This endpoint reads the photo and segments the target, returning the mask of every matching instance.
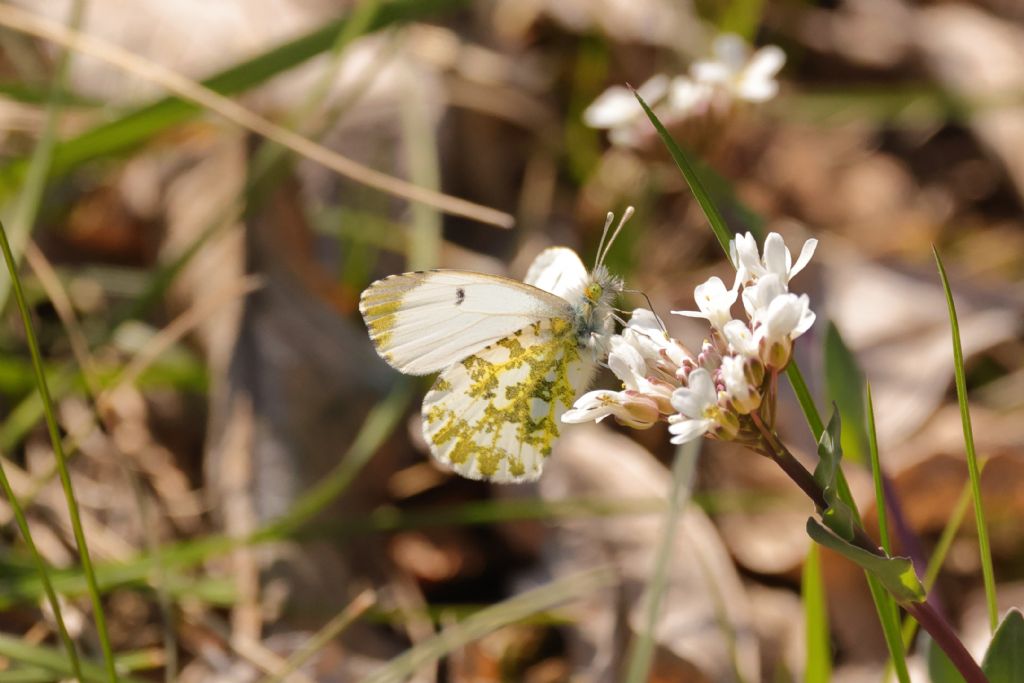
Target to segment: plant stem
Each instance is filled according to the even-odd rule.
[[[943,651],[968,683],[988,683],[988,679],[945,619],[928,602],[900,602],[901,606],[924,628]],[[775,433],[767,428],[755,412],[751,416],[761,433],[766,452],[812,501],[819,512],[823,511],[827,505],[822,487],[810,472],[788,450]],[[857,546],[876,555],[886,556],[858,523],[854,528],[854,537],[851,542]]]

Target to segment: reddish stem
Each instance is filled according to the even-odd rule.
[[[901,606],[928,632],[968,683],[988,683],[988,679],[945,619],[928,602],[900,602]],[[827,507],[823,489],[813,476],[788,450],[773,432],[765,426],[759,415],[752,412],[751,416],[761,435],[765,446],[764,450],[802,490],[811,499],[819,513]],[[852,543],[865,550],[879,556],[885,555],[858,523],[855,527]]]

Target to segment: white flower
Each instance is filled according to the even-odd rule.
[[[669,86],[666,107],[670,114],[680,118],[693,114],[699,113],[707,108],[714,93],[714,88],[709,84],[697,82],[687,76],[675,76]]]
[[[583,111],[583,121],[589,127],[609,130],[611,140],[616,144],[629,145],[635,142],[637,122],[645,118],[644,112],[632,91],[622,86],[611,86]],[[653,108],[669,93],[669,77],[657,73],[635,91]]]
[[[763,258],[759,254],[756,241],[751,233],[747,231],[746,235],[737,235],[735,239],[730,241],[730,258],[737,270],[738,280],[742,282],[756,281],[765,275],[771,273],[778,275],[788,290],[788,282],[805,267],[812,257],[817,245],[817,239],[808,239],[804,244],[796,263],[792,263],[792,256],[781,235],[775,232],[770,233],[765,240]]]
[[[785,54],[778,46],[766,46],[751,54],[751,49],[740,36],[729,33],[717,36],[712,45],[712,59],[696,61],[691,67],[691,74],[696,82],[721,88],[737,99],[753,102],[764,102],[774,97],[778,91],[778,84],[775,78],[785,62]]]
[[[670,425],[669,430],[673,437],[670,441],[675,444],[685,443],[706,434],[727,440],[735,437],[739,428],[739,421],[737,415],[731,411],[723,410],[719,402],[719,396],[710,373],[705,368],[697,368],[690,373],[687,386],[676,389],[672,395],[672,405],[679,413],[669,418]],[[728,397],[723,394],[723,399]]]
[[[667,414],[671,412],[670,398],[674,387],[666,382],[650,377],[649,368],[641,352],[623,336],[616,335],[611,338],[611,350],[608,356],[608,367],[622,382],[626,390],[642,395],[654,402],[659,410]]]
[[[748,324],[739,320],[731,320],[723,326],[723,333],[731,351],[747,358],[758,358],[758,344]]]
[[[733,408],[740,414],[747,414],[759,407],[761,403],[761,395],[757,387],[751,384],[748,371],[748,360],[740,356],[727,356],[722,359],[721,370],[721,376]]]
[[[659,368],[673,376],[684,363],[693,361],[692,354],[676,340],[669,336],[659,318],[651,310],[638,308],[633,311],[629,320],[621,335],[640,352],[650,367]]]
[[[657,404],[651,399],[632,391],[617,392],[608,390],[595,390],[585,394],[577,400],[572,408],[563,414],[561,420],[565,423],[580,423],[590,421],[599,422],[609,416],[613,416],[622,424],[637,429],[647,429],[658,421],[660,414]]]
[[[781,369],[788,363],[793,341],[809,329],[815,321],[815,314],[810,310],[809,299],[806,294],[799,296],[787,293],[774,298],[760,316],[760,324],[755,331],[755,337],[758,341],[762,359],[768,367]]]
[[[717,277],[711,277],[709,280],[695,288],[694,297],[700,312],[688,311],[670,311],[674,314],[690,317],[704,318],[708,320],[713,327],[720,330],[732,317],[730,310],[737,298],[738,293],[735,286],[731,289],[727,289],[721,279]]]
[[[690,373],[687,387],[676,389],[672,396],[672,405],[680,414],[674,417],[668,431],[673,434],[672,443],[677,444],[689,442],[707,433],[715,424],[714,416],[718,412],[717,393],[708,372],[701,367]]]
[[[767,273],[756,280],[754,284],[747,285],[743,290],[742,297],[744,308],[755,328],[761,323],[764,313],[775,299],[787,293],[787,289],[781,277],[774,273]]]

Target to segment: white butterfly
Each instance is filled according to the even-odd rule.
[[[597,264],[589,275],[575,251],[562,247],[548,248],[533,261],[524,282],[498,276],[460,270],[434,270],[398,274],[373,283],[361,294],[360,309],[378,354],[398,371],[415,376],[442,371],[422,404],[423,433],[435,458],[465,477],[500,482],[521,482],[537,479],[559,433],[560,417],[591,382],[606,339],[614,327],[612,300],[622,288],[621,280],[610,275],[602,262],[609,246],[633,210],[629,208],[603,250],[599,246]]]

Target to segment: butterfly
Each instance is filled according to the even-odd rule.
[[[394,368],[410,376],[441,372],[422,402],[422,432],[435,458],[464,477],[503,483],[532,481],[538,478],[560,432],[560,418],[592,381],[606,340],[615,327],[613,300],[623,287],[621,279],[611,275],[603,263],[612,241],[633,212],[630,206],[605,244],[613,216],[608,216],[594,269],[588,273],[576,252],[566,247],[547,248],[536,257],[523,281],[470,271],[430,270],[394,275],[372,283],[361,295],[359,308],[377,353]]]

